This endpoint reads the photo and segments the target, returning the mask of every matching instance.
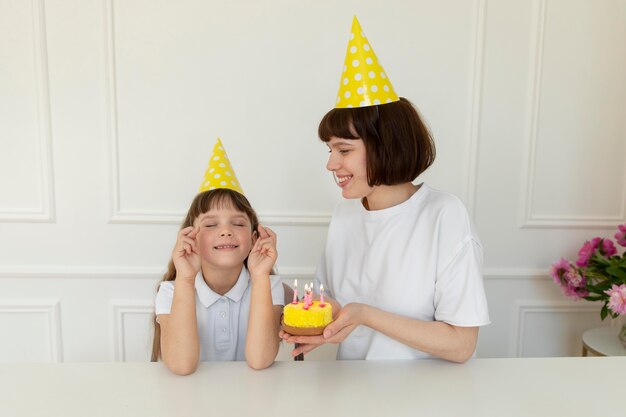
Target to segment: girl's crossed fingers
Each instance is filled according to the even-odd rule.
[[[254,246],[253,251],[259,251],[264,253],[271,249],[275,249],[276,245],[276,234],[269,228],[259,225],[257,230],[258,234],[258,238]]]
[[[259,225],[257,230],[259,238],[260,239],[265,239],[270,238],[275,244],[276,240],[276,235],[274,231],[273,231],[268,227],[264,227],[260,225]]]
[[[196,251],[196,242],[195,238],[199,230],[192,226],[189,227],[185,228],[180,231],[177,240],[177,252],[184,252],[188,254]]]

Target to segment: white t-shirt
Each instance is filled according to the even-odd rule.
[[[383,210],[367,211],[359,199],[342,201],[335,209],[329,228],[326,246],[315,277],[342,306],[352,302],[364,303],[385,311],[416,319],[428,321],[442,321],[457,326],[469,327],[490,324],[482,274],[482,247],[462,202],[453,195],[432,189],[424,184],[405,202]],[[337,359],[403,359],[426,358],[430,355],[407,346],[365,326],[358,326],[339,347]]]
[[[250,307],[251,288],[248,270],[244,266],[235,285],[223,296],[212,291],[205,282],[201,270],[195,278],[197,324],[201,350],[200,361],[222,361],[245,360],[245,344]],[[163,281],[156,296],[155,307],[156,314],[170,314],[174,291],[175,281]],[[284,305],[284,292],[280,276],[270,276],[273,305]]]

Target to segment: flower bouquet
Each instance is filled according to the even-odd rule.
[[[578,259],[574,265],[563,258],[552,264],[550,274],[555,282],[559,285],[565,295],[575,299],[583,299],[591,301],[600,301],[604,303],[600,313],[602,321],[609,315],[614,318],[621,316],[626,316],[626,251],[619,254],[618,250],[612,240],[604,238],[596,237],[590,241],[586,241],[578,253]],[[626,248],[626,224],[618,225],[618,231],[614,236],[617,244]],[[619,336],[623,344],[622,333],[626,333],[626,324]]]

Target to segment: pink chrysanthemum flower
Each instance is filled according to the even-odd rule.
[[[607,257],[611,257],[617,253],[617,249],[615,247],[613,243],[610,239],[603,239],[602,242],[602,246],[601,253]]]
[[[586,289],[586,280],[584,276],[565,259],[561,258],[560,260],[553,263],[550,270],[550,274],[554,281],[556,283],[560,286],[563,293],[565,295],[572,298],[577,299],[590,295]]]
[[[618,286],[614,284],[610,289],[604,292],[609,296],[608,308],[614,312],[621,315],[626,315],[626,284],[622,284]]]
[[[568,285],[575,288],[583,287],[586,283],[586,281],[582,275],[575,269],[572,268],[564,273],[563,277]]]
[[[576,260],[576,265],[580,267],[584,267],[588,266],[590,260],[595,251],[598,247],[602,239],[600,237],[596,237],[590,241],[586,241],[579,251],[579,257],[577,261]]]
[[[561,278],[563,274],[571,269],[569,262],[566,259],[562,258],[552,264],[550,270],[550,274],[554,281],[556,283],[560,285],[562,283]]]
[[[619,231],[614,235],[615,238],[618,244],[622,246],[626,247],[626,224],[623,224],[618,226]]]
[[[583,298],[589,295],[589,291],[582,289],[584,288],[575,287],[567,285],[563,285],[565,286],[562,286],[562,290],[563,294],[567,296],[576,300]]]

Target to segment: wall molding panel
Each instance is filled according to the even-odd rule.
[[[123,209],[120,194],[120,176],[118,115],[114,8],[116,0],[104,0],[105,16],[104,34],[105,44],[105,83],[107,94],[106,138],[109,155],[108,172],[109,206],[109,224],[179,224],[186,212],[180,211],[166,211],[147,208],[132,211]],[[474,214],[476,201],[477,176],[483,77],[484,49],[486,26],[486,0],[475,0],[474,20],[470,54],[471,58],[468,74],[470,89],[468,104],[468,119],[465,145],[467,178],[464,188],[464,198],[471,216]],[[328,226],[332,213],[304,213],[300,212],[272,213],[259,212],[260,217],[268,226]]]
[[[538,0],[534,3],[535,9],[531,30],[530,73],[528,89],[526,124],[524,139],[524,152],[521,179],[520,228],[540,229],[561,228],[572,228],[576,229],[593,228],[614,228],[617,224],[626,220],[626,168],[624,172],[621,194],[623,196],[619,210],[620,214],[616,216],[594,216],[538,215],[533,212],[533,200],[535,179],[535,173],[538,124],[540,113],[540,100],[543,82],[542,78],[546,25],[546,12],[548,0]]]
[[[521,357],[523,350],[525,334],[525,325],[529,315],[534,314],[549,314],[572,313],[589,313],[598,314],[598,303],[582,301],[576,304],[572,301],[553,301],[519,300],[515,302],[515,309],[513,317],[511,337],[511,356],[516,357]]]
[[[31,0],[33,37],[34,39],[33,50],[36,72],[34,83],[36,87],[37,117],[38,122],[37,153],[40,170],[39,177],[42,204],[39,208],[15,210],[0,209],[0,222],[32,223],[49,222],[55,222],[55,200],[52,146],[51,114],[48,70],[47,35],[44,0]]]
[[[532,218],[532,199],[534,183],[537,131],[539,112],[539,102],[541,86],[541,73],[544,43],[545,39],[546,0],[540,0],[534,4],[536,8],[531,28],[530,76],[527,103],[526,125],[524,139],[524,156],[522,170],[521,200],[520,227],[528,227],[535,224]]]
[[[520,268],[485,268],[483,274],[484,280],[548,280],[551,279],[548,269]]]
[[[118,130],[117,115],[117,103],[115,61],[115,45],[113,4],[113,0],[104,0],[104,23],[103,27],[105,76],[104,80],[106,95],[106,107],[107,111],[106,118],[106,137],[108,152],[108,168],[110,222],[115,222],[116,217],[120,215],[119,180]]]
[[[471,82],[467,139],[466,152],[468,156],[467,165],[467,177],[465,199],[470,217],[475,220],[476,206],[476,197],[479,154],[478,156],[480,133],[480,124],[482,109],[483,75],[484,59],[484,51],[486,27],[486,6],[487,0],[475,0],[475,17],[474,30],[472,42],[472,65],[470,70],[468,71]]]
[[[63,362],[63,352],[61,327],[60,304],[59,300],[18,299],[0,299],[0,314],[25,314],[29,315],[34,314],[45,316],[47,324],[47,330],[45,335],[41,336],[48,341],[49,345],[49,362]]]
[[[0,279],[20,279],[24,278],[37,279],[96,279],[101,280],[116,279],[150,279],[157,280],[162,276],[164,272],[163,268],[139,267],[105,267],[91,266],[87,267],[77,266],[27,266],[23,265],[13,266],[0,266]]]
[[[139,211],[129,211],[122,208],[120,192],[120,181],[119,140],[116,68],[115,27],[114,14],[115,0],[104,0],[105,20],[103,37],[105,44],[105,72],[106,107],[107,111],[106,120],[106,136],[108,155],[109,223],[114,224],[179,224],[186,214],[182,211],[173,211],[153,210],[146,208]],[[268,213],[258,212],[259,216],[267,226],[326,226],[330,223],[331,213],[308,213],[298,212],[276,213]],[[480,4],[486,0],[479,0]],[[482,47],[479,51],[482,55]],[[472,135],[472,141],[476,139]]]
[[[271,226],[305,226],[319,226],[326,227],[330,224],[331,213],[283,213],[279,214],[258,212],[259,219],[264,225]],[[118,210],[108,221],[112,224],[148,224],[179,225],[184,217],[186,213],[182,212],[174,213],[165,213],[161,214],[146,211],[133,213],[129,212],[122,212]],[[119,193],[119,188],[117,188],[117,193]],[[118,197],[115,201],[119,201]]]
[[[21,266],[0,266],[0,279],[16,279],[21,278],[44,279],[145,279],[158,280],[165,272],[162,267],[93,267],[65,266],[40,266],[36,267],[19,265]],[[549,280],[550,278],[547,270],[526,268],[486,268],[483,275],[485,280]],[[314,279],[316,266],[277,266],[278,274],[290,278]]]
[[[126,321],[127,317],[131,315],[138,315],[151,317],[154,312],[154,303],[146,301],[114,300],[110,304],[111,312],[113,334],[112,341],[112,360],[116,362],[124,362],[128,359],[126,353],[128,349],[126,337],[126,330],[127,326]]]

